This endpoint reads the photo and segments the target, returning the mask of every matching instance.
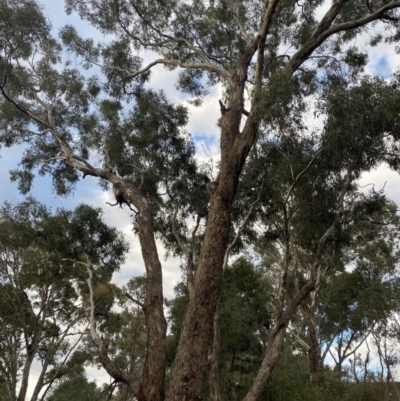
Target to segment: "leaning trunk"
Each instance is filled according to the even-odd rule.
[[[25,400],[28,387],[29,375],[32,363],[34,359],[34,357],[35,351],[34,351],[32,346],[27,346],[28,350],[26,360],[24,366],[19,394],[17,400],[19,401],[23,401]]]
[[[221,170],[220,182],[226,185],[217,186],[211,201],[207,228],[195,280],[193,301],[189,305],[185,319],[174,365],[169,395],[167,399],[171,401],[188,401],[201,399],[208,356],[208,352],[213,325],[213,318],[219,296],[222,276],[222,265],[229,236],[231,220],[231,209],[233,198],[237,185],[231,177],[225,177]],[[230,184],[225,183],[229,178]]]
[[[140,191],[129,185],[123,185],[121,182],[114,185],[125,194],[128,200],[138,208],[138,229],[143,259],[145,264],[146,272],[146,296],[143,309],[147,327],[147,350],[142,379],[139,392],[139,401],[163,401],[165,396],[165,354],[166,322],[163,309],[163,298],[162,267],[159,258],[154,235],[152,210],[146,199],[141,195]]]
[[[292,299],[286,310],[281,312],[278,316],[273,327],[268,341],[264,358],[256,377],[253,382],[251,387],[243,401],[256,401],[267,383],[278,360],[283,350],[285,336],[288,325],[298,306],[313,289],[316,281],[315,276],[312,277],[297,293]],[[319,268],[316,265],[315,269]]]
[[[275,366],[283,350],[284,340],[287,328],[287,324],[283,324],[280,322],[276,322],[271,332],[262,364],[256,377],[249,391],[243,400],[244,401],[256,401],[258,398],[262,390],[265,386],[270,377]]]

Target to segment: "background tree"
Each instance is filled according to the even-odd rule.
[[[79,342],[86,333],[87,324],[84,300],[87,292],[84,273],[76,267],[75,260],[79,260],[84,249],[89,255],[96,269],[98,281],[109,281],[112,274],[122,261],[127,248],[120,233],[101,222],[101,211],[82,205],[72,212],[60,210],[54,215],[31,198],[14,207],[6,203],[0,210],[0,275],[1,279],[0,304],[0,368],[10,401],[22,401],[26,399],[28,384],[34,361],[38,362],[40,367],[36,384],[31,397],[32,401],[38,400],[40,394],[45,395],[52,385],[85,361],[85,355],[80,351]]]
[[[97,400],[101,401],[107,399],[105,394],[102,394],[102,390],[97,386],[95,382],[89,382],[86,377],[83,366],[76,366],[74,370],[73,370],[58,383],[50,392],[46,399],[50,401],[72,401],[79,397],[79,399],[86,401],[92,401]]]
[[[387,320],[398,307],[395,286],[397,271],[397,231],[398,219],[395,206],[380,193],[372,191],[368,194],[353,194],[354,210],[358,215],[354,220],[350,229],[350,242],[344,243],[341,252],[339,263],[331,267],[324,282],[303,303],[299,311],[301,316],[293,325],[293,333],[301,345],[310,354],[310,367],[312,372],[322,371],[326,355],[332,355],[336,363],[335,370],[341,371],[345,360],[355,354],[376,325]],[[364,217],[359,217],[361,211]]]

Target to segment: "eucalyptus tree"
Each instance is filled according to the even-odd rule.
[[[91,401],[95,400],[102,401],[107,399],[106,393],[102,393],[102,389],[97,386],[95,382],[89,382],[85,374],[84,368],[81,364],[74,369],[58,383],[47,396],[46,400],[59,401],[71,401],[75,400],[79,397],[80,400],[87,401]]]
[[[363,255],[363,236],[367,231],[371,237],[376,234],[376,249],[388,247],[386,260],[381,261],[382,274],[394,268],[398,219],[395,205],[388,201],[382,192],[371,191],[366,196],[357,187],[357,181],[362,173],[383,162],[396,164],[396,153],[392,143],[388,143],[385,132],[396,132],[398,124],[395,109],[391,107],[398,102],[397,92],[392,85],[379,78],[364,78],[352,86],[343,85],[343,77],[337,76],[337,82],[326,87],[318,101],[318,107],[326,116],[323,129],[318,135],[310,135],[310,130],[299,124],[295,125],[296,135],[285,135],[281,132],[278,138],[260,139],[255,152],[250,155],[243,172],[238,194],[240,197],[236,203],[245,199],[252,186],[259,194],[255,212],[249,223],[256,221],[263,230],[259,235],[258,251],[265,256],[278,293],[282,295],[279,308],[286,311],[314,270],[318,274],[313,293],[301,301],[305,309],[310,302],[315,306],[317,294],[327,273],[334,275],[342,271],[349,260],[348,252],[354,258]],[[336,226],[319,254],[315,252],[316,246],[332,224]],[[268,179],[264,184],[261,176],[257,175],[261,165]],[[247,239],[251,241],[254,236],[248,226]],[[386,236],[387,244],[382,240],[381,236]],[[313,320],[318,318],[313,311]],[[352,107],[352,113],[345,113]]]
[[[34,362],[38,363],[39,368],[37,380],[30,398],[35,401],[43,397],[55,383],[77,366],[81,365],[85,358],[80,347],[81,338],[87,334],[87,295],[86,274],[75,264],[82,258],[83,252],[88,255],[96,269],[97,282],[108,282],[112,274],[123,260],[126,246],[122,237],[116,230],[108,227],[101,220],[100,211],[82,205],[72,212],[60,210],[54,216],[42,205],[31,199],[13,207],[6,203],[0,210],[0,366],[0,370],[10,401],[23,401],[27,399],[27,391]]]
[[[396,206],[387,200],[384,195],[373,190],[366,195],[353,190],[348,200],[354,206],[347,240],[342,244],[339,257],[326,273],[325,280],[320,283],[310,297],[304,300],[300,307],[299,318],[292,326],[292,332],[302,349],[308,352],[311,372],[315,373],[323,370],[325,357],[330,354],[335,362],[334,371],[341,371],[343,364],[347,359],[356,355],[360,348],[377,326],[387,323],[398,309],[397,277],[398,259],[398,218]]]
[[[50,36],[50,26],[33,0],[1,0],[1,9],[1,139],[7,145],[28,142],[20,169],[12,174],[23,190],[28,191],[35,168],[42,174],[52,174],[58,192],[65,193],[82,173],[84,177],[93,176],[113,185],[117,203],[133,205],[137,210],[135,220],[147,274],[146,298],[143,306],[147,327],[147,353],[142,380],[132,389],[140,400],[163,400],[165,393],[165,350],[166,327],[163,311],[162,270],[155,241],[155,233],[167,226],[189,265],[196,261],[195,277],[190,269],[191,295],[171,378],[167,400],[197,400],[201,397],[207,365],[207,354],[221,283],[225,254],[230,237],[233,205],[242,170],[258,139],[282,131],[295,137],[299,113],[304,112],[306,96],[319,93],[344,70],[350,74],[344,85],[354,84],[368,60],[363,50],[354,45],[354,38],[380,22],[385,24],[384,34],[371,38],[371,44],[397,40],[399,1],[337,0],[328,4],[320,0],[302,5],[292,0],[248,1],[158,1],[112,0],[66,1],[67,12],[75,11],[106,35],[110,35],[108,43],[96,43],[91,39],[81,39],[71,26],[60,32],[64,47],[82,58],[82,67],[98,66],[107,79],[104,84],[94,78],[87,79],[75,68],[62,64],[62,46]],[[209,196],[208,211],[205,191],[193,162],[193,148],[182,130],[187,118],[182,107],[170,105],[164,96],[144,91],[143,86],[153,66],[161,64],[168,68],[181,68],[178,85],[183,90],[201,98],[212,84],[221,84],[225,90],[224,98],[220,100],[221,160],[216,181],[203,177]],[[318,275],[319,261],[311,271],[308,281],[299,289],[295,303],[282,314],[283,318],[272,330],[265,357],[253,385],[245,399],[249,401],[257,398],[268,379],[280,353],[286,329],[293,311],[315,286]],[[206,222],[200,254],[193,260],[194,240],[177,222],[177,215],[194,215]],[[329,238],[336,232],[341,220],[340,206],[344,195],[340,190],[336,195],[336,217],[325,228],[314,248],[318,261]],[[397,141],[396,117],[391,113],[393,125],[373,125],[376,133]],[[139,57],[144,48],[160,56],[144,66]],[[348,178],[355,173],[347,168],[346,149],[352,146],[351,140],[344,148],[343,171]],[[336,113],[330,129],[345,134]],[[163,205],[169,217],[156,224],[155,215],[164,217],[159,205]],[[168,206],[156,191],[163,187],[170,201]],[[126,113],[123,107],[128,101],[135,101],[132,112]],[[300,172],[294,172],[293,187],[301,177]],[[330,107],[320,112],[329,114],[339,108]],[[367,170],[377,164],[367,164],[356,171]],[[392,162],[396,163],[397,152],[394,147]],[[88,159],[90,150],[97,157]]]

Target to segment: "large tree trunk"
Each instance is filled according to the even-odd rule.
[[[314,324],[309,324],[309,331],[310,347],[308,352],[309,356],[309,361],[310,371],[312,374],[320,372],[323,370],[323,365],[321,355],[321,350],[318,339],[318,334],[316,328]]]
[[[167,400],[172,401],[188,401],[201,399],[208,356],[208,351],[213,325],[213,318],[219,296],[222,276],[222,265],[230,231],[231,217],[231,206],[237,183],[221,170],[220,179],[221,185],[216,185],[216,189],[211,201],[209,216],[205,237],[196,275],[193,300],[189,305],[184,323],[175,361],[169,394]]]
[[[56,127],[52,125],[52,130],[61,147],[68,165],[81,171],[86,175],[91,175],[103,178],[112,184],[117,193],[122,193],[127,201],[138,209],[138,235],[146,271],[146,295],[143,309],[147,327],[147,350],[142,379],[138,395],[139,401],[164,401],[165,395],[165,344],[167,327],[163,307],[163,294],[162,269],[155,240],[152,209],[148,201],[143,195],[139,189],[124,181],[108,169],[96,169],[76,161],[71,147],[57,131]],[[106,349],[104,349],[104,360],[113,365],[108,359]],[[132,385],[131,381],[127,380],[125,384]]]
[[[213,327],[214,316],[218,302],[222,278],[224,256],[227,248],[231,224],[231,218],[232,204],[237,191],[239,176],[255,137],[252,126],[241,134],[239,130],[243,109],[243,92],[246,72],[244,67],[242,77],[236,76],[236,86],[231,90],[228,108],[221,105],[221,164],[218,179],[208,187],[211,195],[209,212],[206,231],[197,269],[194,288],[194,295],[189,304],[185,319],[174,365],[169,392],[167,397],[167,401],[194,401],[202,398],[203,388],[208,359],[208,354]]]
[[[159,258],[154,235],[152,210],[146,199],[141,195],[137,189],[127,184],[118,183],[114,185],[126,195],[127,199],[138,208],[138,228],[142,254],[146,270],[146,296],[143,309],[147,327],[147,350],[142,379],[139,392],[139,401],[163,401],[165,396],[165,347],[166,331],[167,327],[163,309],[163,296],[162,267]]]
[[[23,370],[21,384],[17,400],[20,401],[25,401],[26,396],[28,387],[29,380],[29,376],[32,363],[34,359],[35,352],[35,348],[32,346],[28,346],[27,349],[27,354]],[[36,341],[33,342],[36,343]]]

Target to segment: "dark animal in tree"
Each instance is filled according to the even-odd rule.
[[[136,213],[136,210],[132,209],[132,208],[122,192],[114,186],[113,189],[114,194],[116,202],[115,204],[112,204],[108,202],[105,202],[111,206],[114,206],[119,205],[121,209],[122,207],[122,205],[125,204],[130,208],[130,210]]]

